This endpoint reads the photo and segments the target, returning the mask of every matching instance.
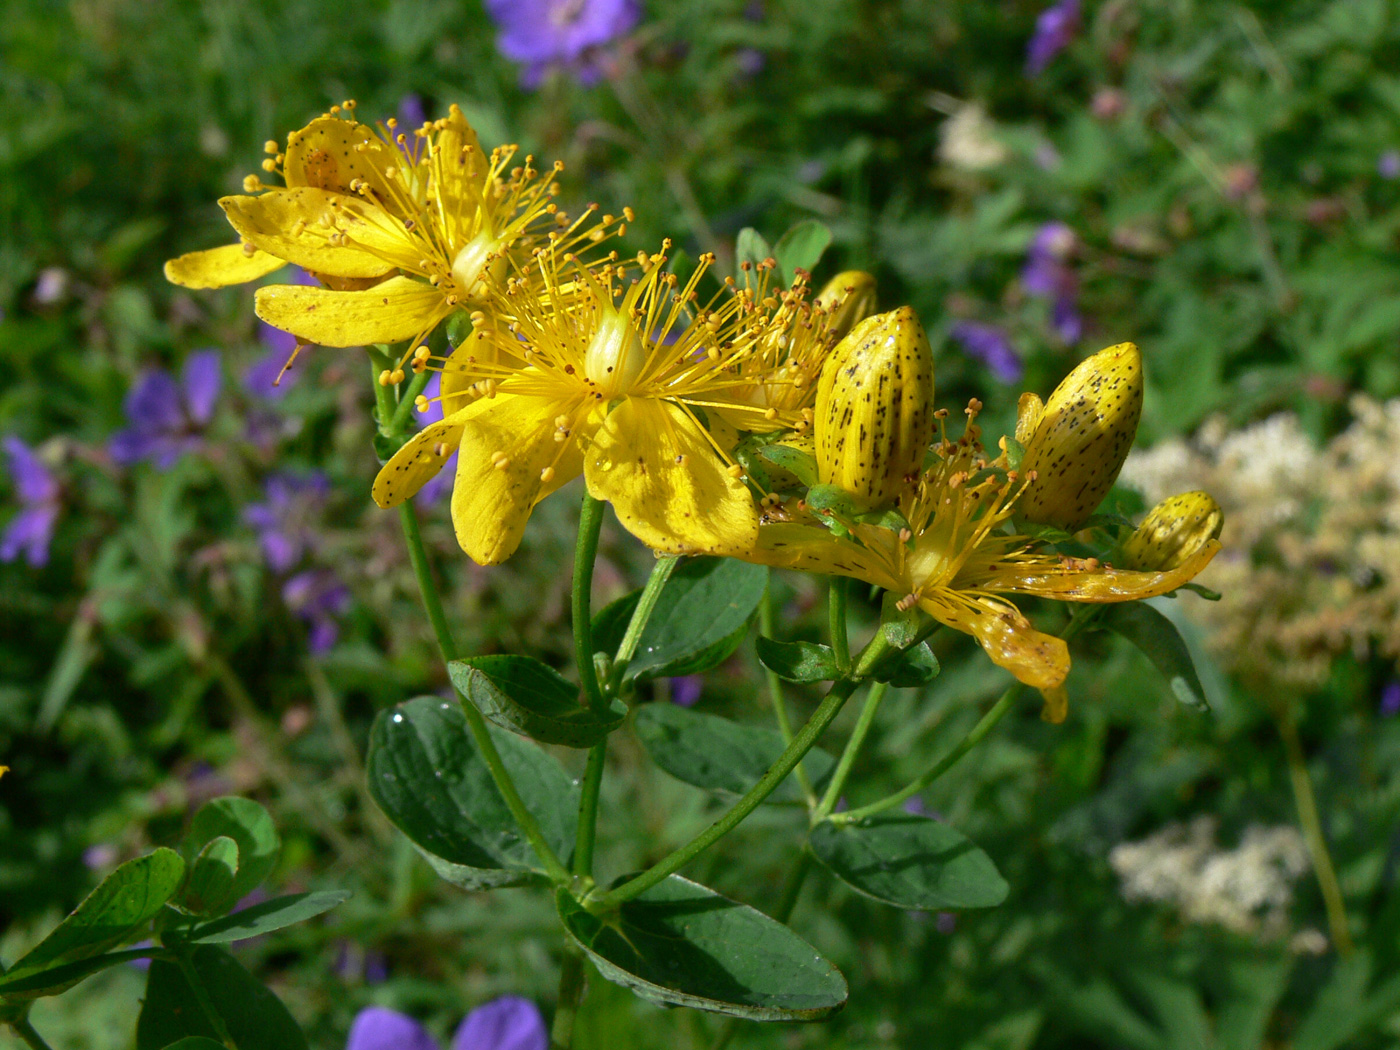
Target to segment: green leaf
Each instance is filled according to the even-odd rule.
[[[197,1036],[183,1038],[167,1046],[163,1050],[226,1050],[223,1044],[214,1039]]]
[[[602,976],[651,1001],[712,1011],[755,1020],[818,1020],[838,1011],[848,997],[846,982],[838,969],[789,928],[753,909],[678,876],[674,875],[623,906],[616,917],[606,920],[590,914],[562,889],[556,894],[560,915],[570,936],[583,948]]]
[[[39,944],[15,963],[0,981],[0,994],[19,995],[12,987],[22,978],[36,977],[42,972],[97,956],[135,936],[165,905],[179,888],[185,873],[185,862],[175,851],[161,848],[146,856],[137,858],[118,867]],[[52,974],[52,983],[26,981],[24,996],[58,994],[92,971],[77,974]]]
[[[261,935],[312,918],[337,906],[351,896],[349,891],[334,890],[299,893],[275,898],[240,910],[217,920],[194,927],[183,936],[188,943],[228,943]]]
[[[736,242],[736,251],[735,266],[741,268],[746,261],[755,267],[765,260],[773,256],[773,252],[767,241],[754,228],[746,227],[739,232]]]
[[[930,818],[900,814],[882,814],[857,824],[822,822],[811,832],[810,843],[813,854],[840,879],[864,895],[905,909],[940,910],[988,907],[1000,904],[1007,897],[1008,887],[988,855],[954,828]]]
[[[276,865],[281,843],[271,817],[261,805],[251,800],[229,796],[211,800],[197,812],[185,839],[183,849],[187,856],[197,853],[216,837],[225,836],[232,839],[238,846],[238,870],[228,893],[229,900],[236,901],[244,897],[264,881]]]
[[[761,636],[756,639],[757,654],[763,665],[785,680],[802,683],[834,680],[841,677],[832,649],[826,645],[800,641],[788,642],[778,641]]]
[[[780,238],[773,251],[786,283],[791,285],[799,268],[810,273],[816,266],[832,239],[831,231],[821,222],[808,219],[795,224]]]
[[[620,726],[627,714],[625,706],[614,700],[608,712],[601,716],[582,704],[578,688],[542,662],[526,656],[499,655],[469,658],[448,663],[449,674],[456,688],[491,721],[500,726],[541,742],[588,749]]]
[[[672,573],[640,638],[636,654],[627,667],[625,677],[636,681],[699,673],[712,668],[732,654],[742,640],[767,587],[767,568],[729,559],[702,557],[686,559]],[[639,596],[640,590],[609,605],[595,619],[594,642],[597,648],[616,652]]]
[[[220,948],[203,944],[191,952],[191,966],[203,998],[221,1019],[238,1050],[307,1050],[307,1040],[286,1008],[273,993],[252,977],[232,955]],[[136,1026],[136,1050],[163,1050],[171,1044],[192,1036],[217,1040],[217,1034],[202,1007],[201,998],[174,961],[153,960],[148,974],[146,996]]]
[[[739,797],[753,787],[786,748],[782,736],[775,730],[740,724],[721,717],[664,703],[642,705],[634,716],[634,729],[644,748],[659,767],[680,781],[708,790]],[[818,784],[830,775],[836,761],[826,752],[814,747],[802,760],[811,781]],[[798,802],[802,797],[794,779],[790,776],[767,798],[767,802]]]
[[[1097,625],[1114,631],[1129,640],[1147,656],[1167,681],[1175,697],[1181,702],[1199,710],[1208,710],[1209,706],[1190,653],[1176,626],[1165,616],[1150,606],[1138,601],[1104,605],[1099,616]]]
[[[0,976],[0,1006],[7,1002],[21,1004],[27,1009],[27,1000],[36,997],[33,993],[40,995],[58,994],[91,975],[103,969],[149,957],[162,949],[152,946],[107,953],[26,974]],[[0,1009],[0,1018],[6,1011]]]
[[[220,835],[209,841],[194,860],[188,881],[181,896],[181,903],[194,913],[202,915],[220,915],[238,899],[231,895],[239,864],[239,852],[237,844],[232,838]]]
[[[447,342],[454,348],[463,346],[473,331],[473,327],[470,318],[469,312],[465,310],[457,310],[448,317],[445,326]]]
[[[756,447],[756,456],[782,471],[790,473],[802,485],[809,488],[819,483],[818,467],[814,456],[800,448],[780,442],[769,442]]]
[[[937,677],[941,669],[939,662],[925,641],[909,651],[892,653],[879,662],[872,675],[876,681],[881,681],[898,688],[915,688],[929,683]]]
[[[497,789],[469,731],[460,705],[430,696],[407,701],[381,713],[372,726],[367,766],[370,793],[392,823],[415,844],[442,878],[471,890],[533,882],[542,869]],[[490,725],[488,731],[525,804],[536,817],[548,842],[565,859],[571,851],[578,792],[556,760],[532,742]]]

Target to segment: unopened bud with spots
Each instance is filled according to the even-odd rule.
[[[903,308],[863,320],[833,349],[822,370],[816,402],[814,434],[820,484],[836,486],[874,507],[891,504],[917,481],[934,431],[934,370],[930,344],[912,307]]]
[[[1059,385],[1043,405],[1035,395],[1022,396],[1016,432],[1026,451],[1021,461],[1021,475],[1029,479],[1017,505],[1016,515],[1026,521],[1075,531],[1093,514],[1116,480],[1135,437],[1143,402],[1142,356],[1134,343],[1123,343],[1105,349],[1083,361]]]
[[[1182,565],[1198,552],[1204,544],[1221,536],[1225,516],[1218,503],[1205,491],[1193,491],[1169,497],[1155,506],[1123,544],[1123,556],[1125,567],[1133,570],[1170,571]]]

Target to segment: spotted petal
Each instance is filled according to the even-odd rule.
[[[750,552],[757,541],[758,515],[752,496],[742,481],[730,475],[700,425],[680,407],[654,399],[627,398],[610,413],[589,448],[584,467],[590,495],[611,502],[621,524],[650,547],[673,554],[740,554]]]
[[[274,285],[257,290],[254,307],[259,318],[311,344],[340,347],[359,346],[374,343],[392,343],[414,338],[431,330],[450,310],[441,293],[431,285],[405,277],[393,277],[367,290],[345,291],[306,286]]]
[[[272,273],[286,265],[285,260],[269,253],[255,249],[250,252],[240,243],[189,253],[167,261],[164,268],[166,278],[172,283],[192,289],[218,288],[250,282]]]
[[[1200,573],[1222,547],[1218,540],[1209,540],[1177,568],[1164,572],[1123,570],[1101,567],[1089,569],[1082,560],[1035,556],[1026,560],[1001,563],[987,573],[987,580],[978,582],[989,591],[1032,594],[1063,601],[1090,602],[1114,602],[1150,598],[1178,589]]]
[[[386,509],[396,506],[414,495],[429,481],[439,473],[452,454],[457,451],[463,427],[454,414],[425,428],[401,447],[381,469],[373,484],[372,497],[377,505]]]
[[[501,393],[475,402],[449,418],[462,426],[457,474],[451,501],[451,512],[459,545],[477,563],[487,565],[503,561],[516,551],[534,505],[582,471],[582,458],[575,438],[561,444],[555,440],[557,416],[570,415],[577,405],[547,397]],[[549,481],[541,475],[552,467]]]

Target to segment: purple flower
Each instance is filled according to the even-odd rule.
[[[700,699],[702,691],[702,678],[698,675],[687,675],[670,679],[670,698],[672,703],[682,707],[692,707]]]
[[[1025,290],[1031,295],[1051,300],[1051,323],[1059,338],[1067,344],[1077,343],[1083,333],[1083,322],[1077,308],[1078,277],[1068,263],[1077,245],[1077,238],[1073,230],[1063,222],[1051,222],[1042,226],[1033,239],[1028,252],[1027,263],[1021,278]]]
[[[522,84],[529,89],[538,86],[548,68],[559,66],[570,68],[584,85],[595,83],[603,75],[598,49],[631,30],[640,18],[640,0],[485,0],[486,11],[500,28],[496,46],[504,56],[523,65]]]
[[[23,552],[28,565],[39,568],[48,562],[50,544],[60,508],[58,483],[49,470],[26,444],[14,435],[4,438],[4,447],[9,459],[9,473],[21,508],[0,535],[0,561],[12,562]]]
[[[1400,714],[1400,681],[1392,680],[1383,687],[1379,707],[1380,712],[1383,717],[1390,717]]]
[[[1014,383],[1020,380],[1023,371],[1021,359],[1011,344],[1008,334],[999,326],[970,321],[961,321],[954,324],[950,332],[951,336],[961,344],[968,355],[986,365],[1001,383]]]
[[[471,1011],[464,1019],[453,1037],[452,1050],[547,1050],[549,1041],[544,1022],[538,1007],[530,1000],[516,996],[504,996],[491,1001]]]
[[[922,797],[918,795],[913,795],[904,801],[901,808],[907,814],[917,816],[924,816],[928,815],[928,808]]]
[[[152,460],[159,469],[168,469],[186,452],[195,450],[202,445],[202,431],[212,418],[221,384],[220,354],[217,350],[196,351],[187,358],[180,381],[163,369],[146,372],[128,394],[124,407],[130,425],[110,438],[109,450],[114,460],[123,465],[130,465],[142,460]]]
[[[1393,180],[1400,177],[1400,150],[1391,149],[1382,153],[1377,162],[1377,171],[1382,178]]]
[[[360,1011],[354,1020],[347,1040],[346,1050],[439,1050],[436,1043],[429,1032],[420,1023],[401,1013],[384,1007],[372,1006]]]
[[[305,475],[278,473],[268,477],[264,486],[266,502],[247,506],[243,512],[244,521],[257,530],[266,563],[275,573],[290,570],[315,542],[315,522],[330,490],[329,481],[323,473],[315,471]]]
[[[451,1050],[548,1050],[548,1036],[541,1013],[534,1003],[521,997],[505,996],[487,1003],[470,1012],[462,1022],[453,1038]],[[438,1050],[436,1042],[422,1025],[404,1014],[383,1007],[373,1006],[362,1010],[354,1020],[345,1050]]]
[[[345,612],[350,603],[350,592],[331,569],[318,568],[304,571],[289,578],[283,586],[282,596],[288,607],[306,623],[308,630],[308,647],[313,654],[323,654],[333,646],[338,638],[339,628],[336,617]]]
[[[397,119],[405,131],[410,133],[419,128],[426,122],[426,114],[423,100],[418,94],[410,92],[402,97],[398,106]]]
[[[1038,15],[1035,29],[1027,48],[1026,74],[1033,77],[1039,75],[1048,65],[1052,59],[1072,41],[1080,26],[1080,0],[1060,0]]]

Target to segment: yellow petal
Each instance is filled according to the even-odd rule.
[[[449,457],[458,449],[463,424],[450,417],[428,426],[408,442],[382,467],[373,484],[372,497],[380,508],[390,508],[398,505],[418,492],[424,484],[437,475]]]
[[[515,553],[534,505],[581,472],[582,460],[576,439],[561,443],[554,440],[556,416],[570,415],[577,405],[547,397],[501,393],[475,402],[452,416],[462,427],[457,473],[451,501],[451,511],[458,542],[469,556],[481,565],[497,564]]]
[[[1042,720],[1052,724],[1062,724],[1066,719],[1068,712],[1068,701],[1067,690],[1062,686],[1041,690],[1044,703],[1041,714]]]
[[[384,166],[406,163],[405,159],[384,156],[389,152],[370,128],[360,123],[331,116],[323,116],[289,135],[283,168],[284,178],[288,188],[307,187],[349,193],[351,180],[364,179],[380,201],[391,199],[382,171]]]
[[[219,200],[229,222],[245,241],[262,250],[314,272],[349,278],[365,278],[383,276],[399,266],[417,266],[406,237],[397,235],[393,226],[396,221],[378,208],[342,194],[309,187],[271,190],[258,196],[232,196]],[[346,244],[332,243],[332,237],[348,239]]]
[[[992,592],[1031,594],[1066,601],[1101,603],[1151,598],[1178,589],[1201,572],[1221,548],[1219,541],[1211,539],[1205,542],[1188,558],[1173,570],[1157,572],[1113,569],[1081,559],[1063,559],[1053,556],[1044,556],[1023,561],[1002,563],[988,572],[985,580],[979,580],[978,585]]]
[[[217,288],[246,283],[267,275],[285,266],[287,261],[257,249],[248,254],[241,242],[203,251],[188,253],[166,262],[164,268],[165,277],[172,283],[189,288],[202,289]]]
[[[825,310],[830,315],[829,330],[838,339],[844,337],[854,326],[873,314],[876,306],[876,282],[874,276],[864,271],[845,271],[830,279],[814,299],[814,304]]]
[[[416,337],[432,329],[449,311],[441,292],[429,285],[406,277],[393,277],[372,288],[360,291],[342,291],[306,286],[273,285],[259,289],[255,297],[255,312],[262,320],[311,344],[343,347],[396,342]]]
[[[682,409],[674,404],[643,398],[626,398],[610,413],[594,439],[584,462],[589,492],[596,498],[610,501],[622,525],[650,547],[673,554],[741,554],[754,548],[758,531],[758,510],[744,482],[730,475],[699,424]]]
[[[918,605],[941,623],[970,635],[980,644],[993,662],[1009,671],[1023,684],[1042,690],[1058,688],[1067,676],[1070,666],[1068,646],[1062,639],[1037,631],[1014,606],[986,598],[970,599],[946,590],[938,590],[921,600]]]
[[[476,133],[467,121],[457,104],[450,106],[449,116],[442,121],[427,162],[431,178],[437,197],[448,205],[443,211],[450,242],[456,244],[465,243],[477,232],[478,218],[489,161],[483,153]]]
[[[778,567],[863,579],[889,589],[899,590],[898,582],[886,576],[863,548],[846,540],[838,538],[825,527],[794,523],[779,523],[760,525],[757,543],[750,552],[735,555],[742,560]]]
[[[1223,529],[1224,515],[1218,503],[1206,492],[1197,490],[1168,497],[1156,505],[1137,528],[1122,544],[1123,561],[1129,569],[1150,570],[1169,570],[1180,566],[1208,540],[1219,538]]]

